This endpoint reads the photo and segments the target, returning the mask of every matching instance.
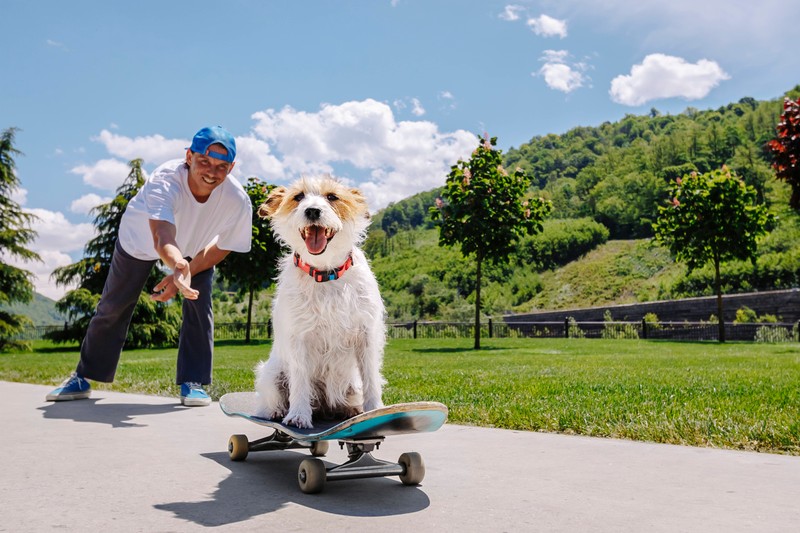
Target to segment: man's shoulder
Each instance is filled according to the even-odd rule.
[[[245,190],[241,183],[232,175],[228,175],[226,178],[226,188],[227,194],[243,200],[246,200],[249,204],[250,200],[248,193]]]

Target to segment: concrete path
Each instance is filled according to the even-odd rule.
[[[275,532],[279,531],[482,532],[558,531],[659,532],[800,532],[800,457],[706,449],[602,439],[447,425],[436,433],[389,437],[375,456],[395,460],[404,451],[420,451],[426,462],[427,474],[421,487],[405,487],[394,477],[328,483],[320,495],[304,495],[296,484],[296,469],[307,452],[297,451],[253,453],[242,463],[230,462],[226,449],[229,435],[243,432],[252,439],[267,435],[261,427],[223,414],[216,404],[203,408],[183,408],[176,399],[95,391],[93,399],[61,403],[43,401],[50,387],[0,382],[0,531],[176,532],[214,530]],[[334,444],[326,459],[341,464],[347,455]]]

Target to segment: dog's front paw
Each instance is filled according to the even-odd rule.
[[[265,411],[265,418],[272,420],[277,420],[281,419],[286,415],[286,411],[282,409],[275,409],[270,411]]]
[[[289,425],[294,426],[298,428],[313,428],[312,419],[311,415],[306,415],[297,413],[293,413],[290,409],[290,411],[283,420],[282,423],[285,425]]]
[[[258,393],[260,406],[257,414],[261,417],[271,420],[277,420],[282,418],[286,415],[287,409],[285,403],[279,397],[277,398],[273,397],[268,399],[263,395]]]
[[[352,418],[363,413],[365,411],[359,406],[354,407],[347,407],[343,409],[343,418],[347,419]]]

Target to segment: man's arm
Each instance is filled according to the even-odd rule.
[[[229,250],[222,250],[215,244],[211,244],[197,254],[190,263],[190,267],[191,271],[197,273],[211,268],[215,266],[225,259],[230,252]]]
[[[174,225],[168,222],[160,220],[149,220],[155,250],[166,266],[173,270],[173,274],[164,279],[154,288],[154,292],[161,293],[152,297],[157,300],[165,301],[176,294],[168,289],[170,282],[174,283],[176,291],[180,291],[183,296],[188,299],[197,299],[199,292],[191,287],[191,269],[189,263],[184,259],[176,241],[176,229]]]

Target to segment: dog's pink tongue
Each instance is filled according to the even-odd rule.
[[[305,242],[308,252],[315,255],[321,253],[325,250],[327,243],[327,239],[325,235],[325,229],[319,226],[312,226],[307,229],[307,234]]]

